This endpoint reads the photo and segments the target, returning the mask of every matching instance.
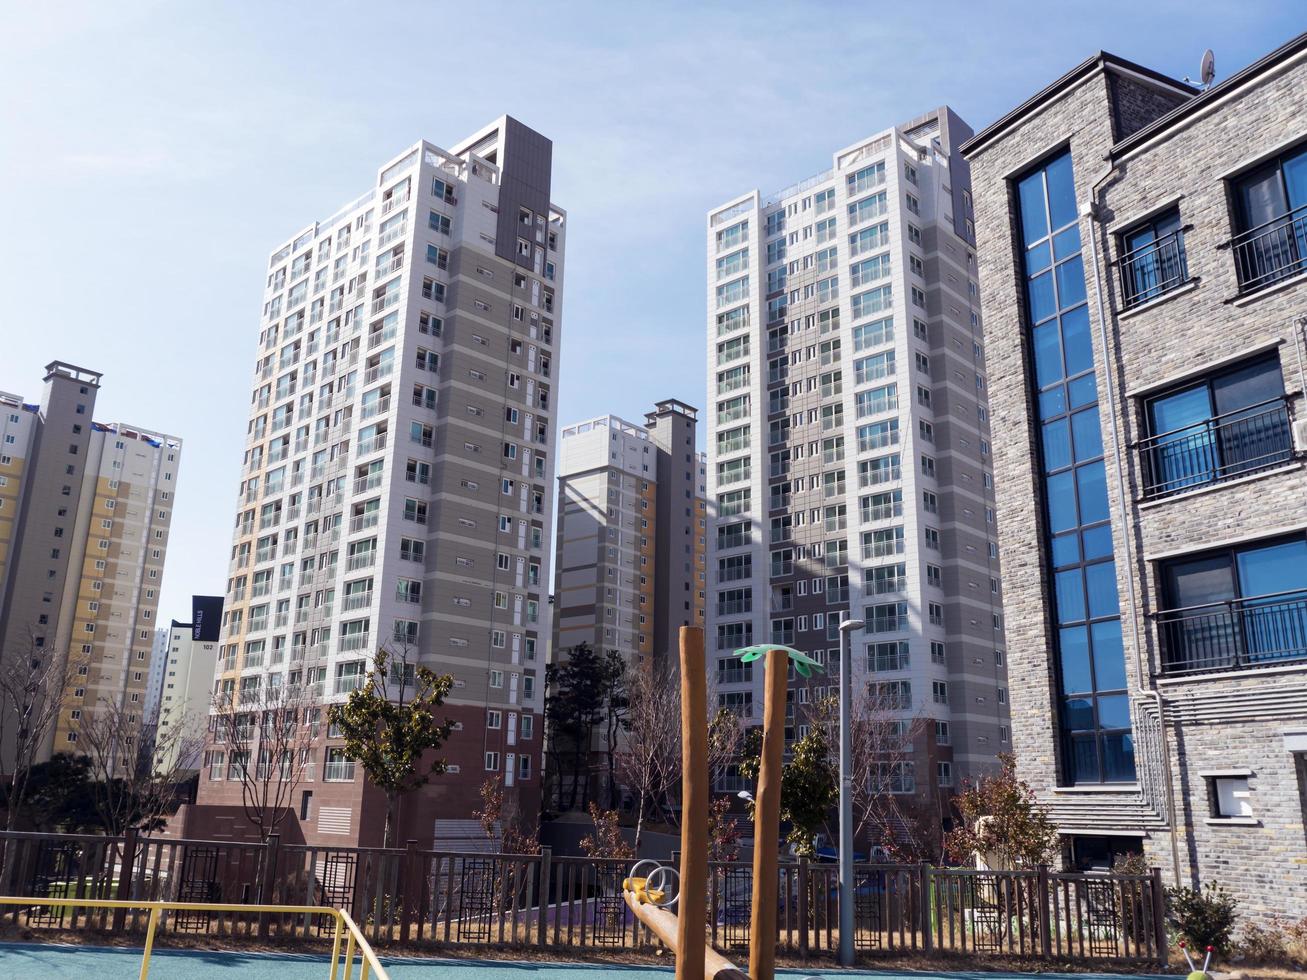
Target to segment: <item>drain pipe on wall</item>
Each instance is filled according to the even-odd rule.
[[[1119,509],[1124,521],[1130,513],[1124,475],[1125,466],[1117,420],[1125,424],[1124,412],[1118,415],[1108,327],[1104,301],[1096,231],[1100,227],[1106,237],[1106,227],[1098,197],[1103,185],[1117,172],[1109,156],[1107,169],[1093,182],[1088,200],[1082,210],[1082,215],[1090,220],[1090,250],[1100,341],[1105,371],[1104,385],[1111,422],[1110,429],[1113,455],[1116,467],[1116,487]],[[1128,598],[1137,672],[1142,693],[1154,698],[1157,707],[1168,805],[1173,871],[1177,887],[1182,886],[1178,838],[1176,825],[1178,813],[1175,804],[1170,767],[1170,759],[1162,697],[1155,687],[1142,691],[1145,677],[1142,638],[1139,622],[1137,593],[1138,589],[1130,526],[1128,521],[1123,533],[1129,590]]]

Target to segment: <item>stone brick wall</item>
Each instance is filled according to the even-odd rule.
[[[1199,113],[1119,160],[1110,175],[1104,160],[1114,142],[1173,107],[1177,96],[1097,72],[1023,118],[972,156],[973,188],[989,363],[1000,546],[1004,567],[1009,670],[1028,682],[1012,689],[1013,740],[1020,768],[1062,826],[1073,827],[1072,791],[1059,787],[1052,644],[1045,595],[1044,539],[1029,394],[1027,339],[1010,180],[1055,150],[1070,145],[1079,201],[1088,201],[1094,182],[1101,181],[1099,221],[1081,217],[1130,689],[1158,689],[1163,701],[1169,754],[1162,760],[1160,740],[1144,739],[1135,747],[1142,767],[1149,757],[1170,770],[1183,881],[1219,880],[1236,894],[1246,912],[1307,916],[1307,839],[1304,834],[1303,762],[1284,746],[1287,732],[1307,730],[1307,666],[1162,681],[1153,614],[1159,607],[1158,558],[1307,529],[1307,471],[1301,461],[1258,476],[1209,487],[1159,502],[1143,502],[1136,442],[1143,434],[1143,394],[1202,374],[1212,366],[1257,350],[1278,350],[1294,417],[1306,418],[1295,319],[1307,313],[1307,282],[1299,280],[1240,299],[1231,252],[1223,246],[1234,232],[1227,176],[1307,136],[1307,66],[1272,69],[1206,114]],[[1193,283],[1124,316],[1117,264],[1120,231],[1177,201],[1187,231],[1184,242]],[[1115,814],[1117,830],[1141,832],[1149,859],[1171,871],[1171,834],[1143,816],[1138,790],[1091,794],[1099,814]],[[1207,771],[1249,770],[1253,822],[1211,823]],[[1089,248],[1091,234],[1098,249],[1108,340],[1104,347]]]

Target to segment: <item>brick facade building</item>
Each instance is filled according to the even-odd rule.
[[[1020,772],[1050,809],[1074,864],[1091,868],[1138,849],[1185,884],[1217,881],[1235,893],[1245,913],[1307,915],[1307,756],[1307,403],[1304,399],[1304,321],[1307,309],[1307,39],[1305,34],[1205,92],[1100,52],[974,137],[962,149],[971,163],[994,431],[995,467],[1010,672],[1027,680],[1012,689],[1013,740]]]

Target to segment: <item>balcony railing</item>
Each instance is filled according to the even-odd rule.
[[[1294,453],[1290,420],[1286,397],[1281,397],[1148,438],[1139,443],[1145,497],[1152,499],[1247,475],[1289,461]]]
[[[1240,293],[1248,293],[1261,289],[1301,272],[1307,271],[1307,205],[1303,205],[1261,225],[1243,232],[1231,239],[1229,246],[1233,252]]]
[[[1156,617],[1161,648],[1163,673],[1171,675],[1201,672],[1236,671],[1307,659],[1307,592],[1296,591],[1243,598],[1160,612]]]
[[[1128,252],[1120,260],[1120,269],[1124,307],[1131,308],[1158,297],[1186,283],[1189,279],[1184,243],[1184,228]]]

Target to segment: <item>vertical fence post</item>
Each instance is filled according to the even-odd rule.
[[[263,864],[258,896],[258,903],[263,904],[271,904],[271,898],[275,885],[280,835],[274,833],[269,836],[263,847]],[[259,912],[257,918],[259,939],[268,938],[269,924],[267,913]]]
[[[1046,958],[1051,957],[1052,953],[1052,945],[1051,926],[1049,910],[1050,894],[1050,882],[1048,865],[1040,864],[1038,868],[1037,889],[1037,920],[1039,932],[1041,955]]]
[[[801,958],[807,958],[809,951],[809,859],[805,856],[800,856],[798,860],[797,888],[798,892],[797,900],[798,916],[798,950]]]
[[[1169,955],[1166,916],[1165,891],[1163,886],[1160,866],[1151,868],[1151,882],[1155,952],[1157,960],[1163,964],[1167,963]]]
[[[552,850],[551,846],[542,846],[540,851],[539,872],[539,883],[537,893],[538,910],[537,931],[537,945],[541,947],[545,946],[547,942],[549,898],[550,889]]]
[[[127,830],[123,839],[121,864],[119,871],[115,894],[116,900],[127,901],[131,896],[131,885],[138,842],[138,831],[132,828]],[[113,927],[116,932],[125,929],[127,909],[119,908],[114,911]]]
[[[404,860],[401,877],[402,886],[399,894],[400,917],[400,940],[404,943],[409,942],[412,912],[420,901],[421,888],[417,878],[417,839],[408,839],[406,843]],[[416,893],[413,889],[417,884]]]
[[[932,889],[932,879],[930,866],[924,862],[918,865],[921,940],[923,952],[930,954],[933,945],[932,920],[934,905],[931,893]]]

